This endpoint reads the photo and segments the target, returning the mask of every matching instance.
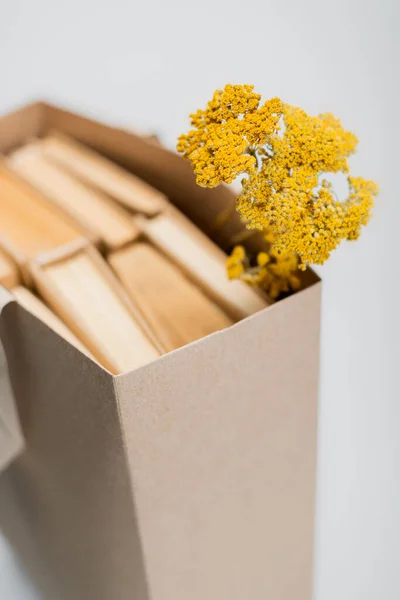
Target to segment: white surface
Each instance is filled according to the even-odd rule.
[[[1,600],[40,600],[39,596],[35,592],[13,554],[5,539],[0,534],[0,596]]]
[[[395,242],[400,224],[400,200],[395,185],[398,151],[398,39],[398,8],[396,0],[341,0],[334,2],[311,0],[256,1],[218,0],[166,0],[158,2],[75,0],[61,3],[50,0],[1,0],[0,35],[1,84],[0,113],[34,98],[46,98],[115,123],[158,132],[171,147],[178,134],[188,129],[188,113],[203,106],[215,88],[228,83],[252,83],[266,96],[279,95],[284,101],[302,106],[311,113],[331,111],[361,139],[359,153],[352,161],[353,172],[378,181],[381,188],[373,219],[357,244],[344,244],[324,267],[318,270],[324,280],[319,478],[315,600],[398,600],[400,593],[400,490],[398,479],[400,463],[400,395],[395,383],[396,351],[398,357],[399,317],[395,308],[399,262]],[[0,547],[0,599],[23,600],[32,598],[5,548]]]

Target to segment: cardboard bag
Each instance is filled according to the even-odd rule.
[[[8,368],[6,358],[0,337],[0,472],[8,466],[12,461],[22,450],[24,445],[23,438],[14,399],[8,372]],[[3,313],[12,300],[11,296],[0,286],[0,333],[3,317]]]
[[[47,600],[266,600],[312,600],[312,577],[318,382],[320,283],[315,275],[308,271],[301,291],[230,327],[170,353],[141,368],[114,377],[14,302],[8,304],[1,317],[1,336],[8,362],[8,370],[27,446],[0,476],[0,526]],[[160,188],[183,211],[223,246],[240,224],[234,220],[221,232],[212,232],[216,213],[234,199],[226,188],[206,191],[196,187],[189,166],[175,155],[132,134],[90,121],[48,105],[36,104],[0,121],[0,147],[7,152],[32,135],[41,135],[53,127],[77,137]]]

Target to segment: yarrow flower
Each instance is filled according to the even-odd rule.
[[[252,264],[246,252],[244,246],[239,245],[234,247],[231,254],[227,260],[227,272],[229,279],[240,279],[252,286],[259,287],[268,291],[269,295],[272,299],[278,298],[281,294],[296,290],[300,287],[300,280],[296,272],[298,265],[298,260],[297,255],[291,252],[287,253],[277,251],[273,246],[269,246],[266,251],[258,253],[255,264]]]
[[[177,148],[193,165],[198,185],[213,187],[223,183],[230,183],[243,174],[242,191],[237,200],[237,208],[248,228],[262,230],[269,241],[268,262],[263,252],[251,268],[242,249],[235,248],[228,262],[228,273],[275,292],[295,288],[298,280],[293,274],[297,268],[305,269],[308,264],[322,264],[343,239],[354,240],[359,237],[361,226],[367,224],[378,188],[374,182],[349,175],[348,159],[355,151],[358,141],[354,134],[344,130],[339,120],[329,113],[311,117],[302,109],[285,104],[276,97],[261,104],[261,96],[255,93],[252,85],[227,85],[224,90],[217,90],[205,109],[190,116],[193,129],[179,138]],[[339,172],[347,174],[349,196],[344,202],[338,202],[332,186],[326,179],[326,174]],[[275,271],[274,285],[269,275]],[[282,281],[280,286],[275,283],[278,278]]]
[[[200,110],[190,116],[193,128],[188,134],[179,136],[177,150],[192,162],[196,175],[197,184],[206,187],[214,187],[223,182],[230,183],[240,174],[251,171],[256,166],[256,157],[249,151],[249,147],[261,147],[267,143],[271,135],[276,131],[282,112],[282,104],[280,100],[275,98],[266,102],[259,108],[261,96],[253,92],[253,86],[247,85],[240,86],[227,85],[223,91],[217,90],[205,111]]]

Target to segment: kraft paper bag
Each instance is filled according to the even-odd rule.
[[[0,472],[8,466],[17,455],[21,452],[24,445],[22,434],[18,417],[8,372],[8,368],[5,354],[1,342],[0,344]],[[3,317],[3,312],[12,299],[8,293],[0,286],[0,324]]]
[[[0,330],[14,399],[25,441],[24,449],[10,400],[1,393],[0,407],[18,435],[0,477],[0,526],[46,600],[266,600],[311,600],[314,527],[319,352],[320,282],[309,270],[300,291],[226,329],[170,353],[134,371],[113,376],[3,294]],[[213,232],[214,215],[233,200],[229,190],[202,190],[196,186],[189,168],[179,157],[152,143],[117,128],[111,128],[44,104],[33,105],[0,121],[0,146],[6,153],[29,137],[56,128],[81,140],[158,187],[183,211],[224,247],[239,223],[231,222],[223,232]]]

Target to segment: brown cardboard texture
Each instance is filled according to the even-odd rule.
[[[26,447],[0,476],[0,525],[47,600],[266,600],[312,600],[312,573],[318,383],[320,287],[317,276],[308,270],[301,291],[225,329],[165,355],[133,371],[114,376],[86,356],[2,292],[0,330]],[[110,127],[39,102],[0,120],[0,151],[7,154],[34,136],[40,138],[53,129],[80,140],[158,188],[223,247],[241,226],[235,215],[219,233],[212,229],[217,214],[235,200],[226,187],[206,190],[197,187],[189,164],[160,146],[121,129]],[[0,407],[7,407],[2,394]]]
[[[22,450],[24,446],[24,442],[9,376],[6,357],[0,342],[0,472],[8,466],[18,455]],[[0,326],[3,319],[3,315],[12,299],[11,295],[0,285]]]

